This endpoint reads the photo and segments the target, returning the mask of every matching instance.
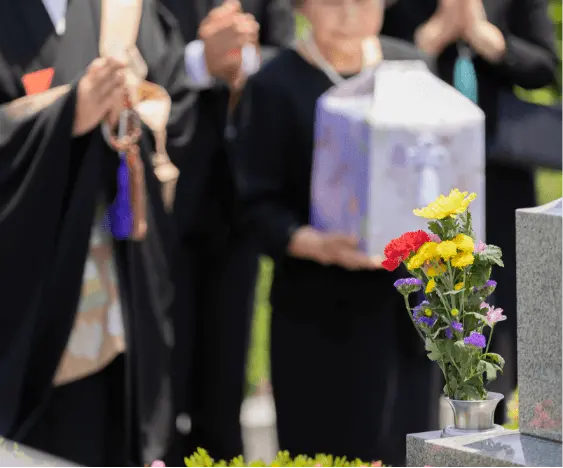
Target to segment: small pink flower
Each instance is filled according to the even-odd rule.
[[[431,242],[439,243],[441,242],[441,238],[437,235],[433,233],[430,233],[429,236]]]
[[[503,315],[503,308],[496,308],[486,303],[481,303],[481,309],[487,308],[488,310],[486,314],[486,319],[489,325],[492,326],[498,322],[503,321],[507,319],[507,317]]]
[[[165,463],[161,460],[155,460],[151,465],[151,467],[166,467]]]
[[[487,247],[487,246],[483,241],[479,241],[479,243],[475,246],[474,251],[474,253],[480,253],[484,252]]]
[[[371,467],[382,467],[382,462],[380,461],[374,461],[376,462],[372,462]]]

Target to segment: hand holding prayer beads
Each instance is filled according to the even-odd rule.
[[[73,131],[73,136],[81,136],[91,131],[100,124],[100,123],[113,108],[116,101],[120,103],[123,96],[125,81],[123,73],[124,64],[110,58],[98,58],[91,63],[78,85],[76,109]]]
[[[117,172],[117,192],[115,200],[109,209],[110,227],[114,236],[119,239],[143,240],[147,231],[146,204],[146,191],[143,165],[140,156],[138,142],[141,136],[141,120],[139,115],[133,108],[132,102],[128,92],[125,92],[122,104],[123,109],[119,115],[118,135],[112,133],[112,122],[105,122],[102,126],[103,135],[110,146],[120,155],[120,165]]]
[[[229,83],[233,82],[238,78],[242,63],[241,48],[246,44],[257,44],[259,26],[252,15],[242,13],[239,1],[228,1],[221,5],[211,10],[200,26],[198,34],[204,44],[204,51],[206,63],[210,74]]]

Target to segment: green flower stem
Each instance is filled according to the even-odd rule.
[[[492,337],[494,329],[494,323],[491,327],[491,331],[489,337],[486,349],[484,354],[487,354],[489,349],[490,344],[492,340]]]
[[[437,293],[443,305],[446,312],[446,314],[449,309],[448,310],[448,305],[443,296],[439,290],[440,289],[436,287],[434,291]],[[430,278],[429,278],[424,270],[421,269],[422,272],[427,281],[428,282]]]
[[[421,331],[414,320],[409,303],[408,302],[408,297],[409,296],[403,295],[407,311],[413,325],[417,331],[418,334],[425,344],[426,340]]]
[[[445,362],[442,359],[441,361],[441,368],[444,376],[446,389],[447,389],[448,397],[453,398],[454,395],[452,394],[451,387],[450,387],[447,375]]]
[[[463,330],[465,333],[465,323],[464,306],[465,300],[466,280],[467,280],[466,275],[466,270],[464,267],[463,274],[463,290],[461,294],[461,300],[459,309],[460,317],[462,318]]]

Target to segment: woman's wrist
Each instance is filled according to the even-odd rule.
[[[470,45],[472,49],[489,62],[495,63],[500,61],[504,55],[506,50],[506,43],[502,32],[493,24],[485,20],[475,22],[468,27],[464,34],[464,40]]]
[[[303,226],[296,229],[292,235],[288,247],[288,254],[294,257],[304,259],[313,260],[317,258],[322,250],[323,239],[321,233],[310,226]]]

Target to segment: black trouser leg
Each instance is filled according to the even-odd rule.
[[[187,456],[199,447],[205,448],[215,459],[228,459],[242,454],[243,449],[240,422],[240,409],[243,398],[248,348],[258,266],[258,256],[253,246],[243,240],[231,240],[226,248],[218,250],[203,245],[188,247],[187,260],[189,267],[187,290],[191,296],[189,303],[193,309],[187,313],[195,315],[193,319],[182,318],[184,323],[193,325],[193,330],[184,339],[192,338],[193,342],[183,364],[188,371],[185,387],[187,409],[192,421],[192,431],[181,445],[186,449],[182,456]],[[177,323],[177,339],[182,340],[182,332]],[[177,355],[176,362],[181,363],[181,358]]]

